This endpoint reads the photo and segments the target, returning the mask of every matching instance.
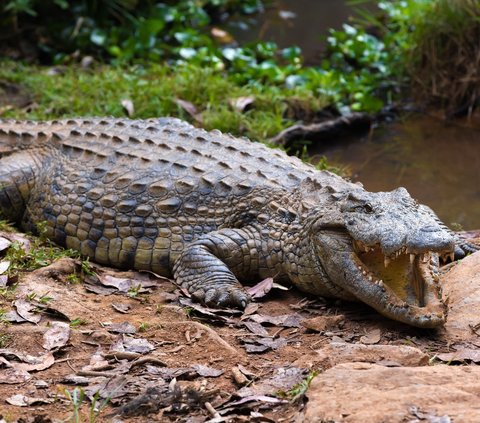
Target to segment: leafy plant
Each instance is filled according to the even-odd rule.
[[[289,390],[285,392],[283,391],[278,392],[277,395],[281,397],[288,398],[293,402],[295,402],[302,398],[308,390],[313,379],[318,375],[318,371],[314,370],[308,374],[306,378],[294,386]]]
[[[71,320],[70,325],[71,328],[76,328],[83,325],[86,325],[87,323],[84,319],[80,318],[76,318]]]
[[[74,388],[71,392],[67,389],[63,390],[65,395],[72,405],[73,411],[71,419],[72,423],[80,423],[84,421],[81,416],[80,411],[86,399],[85,391],[81,388]],[[107,398],[102,401],[99,401],[100,396],[98,392],[93,396],[89,409],[88,420],[91,423],[96,422],[99,415],[108,404],[111,398]]]

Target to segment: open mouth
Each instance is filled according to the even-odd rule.
[[[435,251],[412,252],[407,247],[403,247],[388,255],[384,254],[379,244],[369,246],[354,240],[355,264],[363,276],[364,283],[371,284],[376,291],[380,289],[387,309],[382,311],[385,314],[398,319],[399,315],[403,315],[407,319],[417,321],[418,326],[433,327],[442,324],[445,320],[443,303],[438,282],[439,255]]]

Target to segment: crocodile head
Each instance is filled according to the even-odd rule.
[[[445,307],[442,300],[438,280],[439,256],[453,253],[454,241],[451,235],[441,227],[430,211],[415,202],[403,187],[390,192],[371,193],[360,189],[336,196],[333,213],[319,213],[311,228],[311,236],[316,249],[317,258],[333,283],[359,300],[368,304],[385,316],[416,326],[430,328],[442,325],[445,321]]]

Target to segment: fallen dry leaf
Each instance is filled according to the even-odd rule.
[[[66,345],[69,340],[71,331],[69,324],[62,322],[53,322],[50,327],[45,333],[43,337],[44,341],[42,347],[47,350],[59,349]]]
[[[55,358],[51,352],[47,352],[46,354],[36,357],[35,363],[11,363],[15,369],[23,370],[28,372],[35,371],[41,371],[46,369],[52,366],[55,362]]]
[[[360,342],[364,344],[375,344],[379,342],[381,338],[381,330],[379,329],[374,329],[372,330],[361,337],[360,338]]]
[[[136,333],[136,329],[133,325],[128,322],[123,322],[121,323],[115,323],[108,326],[106,328],[109,332],[125,334],[132,334]]]
[[[244,339],[242,339],[243,345],[247,353],[260,353],[265,352],[269,350],[275,350],[283,347],[287,345],[287,342],[285,338],[280,337],[276,339],[268,338]]]
[[[306,369],[294,367],[280,367],[275,370],[275,374],[270,377],[255,381],[255,384],[241,388],[236,394],[241,397],[248,397],[258,395],[274,395],[280,391],[287,392],[294,386],[298,384],[304,380],[308,371]]]
[[[263,280],[257,284],[247,289],[248,294],[253,298],[261,298],[265,296],[272,288],[273,284],[273,279],[274,278],[270,277]]]
[[[258,336],[265,337],[269,336],[269,334],[267,330],[259,323],[246,321],[247,322],[243,322],[244,325],[249,331]]]
[[[4,315],[4,319],[9,322],[12,323],[22,323],[27,322],[27,320],[20,316],[15,310],[11,310]]]
[[[103,274],[98,274],[98,279],[100,283],[108,287],[115,287],[120,291],[124,293],[128,293],[132,289],[136,290],[138,289],[140,293],[149,292],[147,288],[157,287],[158,283],[154,279],[150,279],[149,274],[144,274],[137,272],[132,272],[132,277],[117,277],[107,273]]]
[[[187,112],[193,119],[200,123],[204,122],[203,121],[203,118],[201,114],[193,103],[177,98],[175,98],[174,101],[177,105]]]
[[[250,315],[248,318],[258,323],[268,323],[276,326],[289,327],[300,327],[303,317],[297,313],[291,313],[293,314],[288,314],[276,316],[257,314]]]
[[[16,394],[4,400],[11,405],[23,407],[27,406],[44,404],[48,404],[53,402],[55,400],[51,399],[43,398],[29,397],[22,394]]]
[[[0,275],[1,275],[6,272],[9,268],[11,263],[10,261],[4,261],[0,262]]]
[[[130,307],[128,304],[121,303],[112,303],[112,307],[117,311],[120,313],[125,314],[129,313]]]
[[[480,350],[476,349],[467,348],[463,348],[456,351],[447,353],[441,353],[436,355],[436,358],[444,362],[462,362],[467,361],[469,362],[480,363]]]
[[[6,275],[0,275],[0,288],[6,288],[8,285],[8,276]]]
[[[18,314],[24,319],[30,322],[35,324],[39,323],[41,319],[41,315],[31,312],[36,309],[36,306],[27,301],[22,299],[17,299],[13,304],[15,307]]]
[[[0,252],[4,251],[5,250],[10,246],[12,242],[5,238],[1,237],[0,238]]]
[[[211,34],[215,39],[221,43],[225,44],[229,44],[235,41],[231,34],[224,30],[216,27],[212,27],[210,33],[211,31]]]
[[[128,99],[123,99],[122,101],[121,99],[121,104],[124,109],[129,117],[131,117],[133,116],[135,112],[134,109],[134,105],[132,101]]]
[[[0,369],[0,384],[16,384],[23,383],[27,381],[33,377],[27,372],[27,371],[11,367],[4,369]]]
[[[335,316],[319,316],[312,318],[303,320],[301,323],[305,328],[318,332],[322,332],[334,329],[334,328],[338,328],[339,324],[345,320],[345,316],[341,315],[337,315]]]
[[[215,369],[214,368],[203,365],[197,364],[195,364],[191,366],[200,376],[205,377],[217,377],[223,374],[223,370]]]
[[[215,320],[219,320],[226,323],[235,323],[235,321],[228,317],[222,316],[222,314],[230,314],[228,315],[237,314],[241,314],[242,311],[235,309],[216,309],[205,307],[198,303],[194,302],[188,298],[181,297],[179,300],[180,304],[185,307],[188,307],[199,314]]]
[[[31,248],[31,242],[28,238],[23,235],[18,233],[10,232],[0,231],[0,237],[10,242],[10,244],[15,242],[21,245],[23,250],[26,252],[24,253],[29,253]],[[1,248],[0,251],[2,251]]]
[[[109,352],[130,352],[137,353],[141,354],[149,352],[155,349],[154,345],[144,339],[140,338],[135,338],[126,336],[122,334],[117,339],[111,346]]]
[[[240,112],[243,112],[251,108],[255,101],[255,97],[253,96],[243,96],[245,97],[240,97],[233,99],[230,100],[230,105],[236,110]]]

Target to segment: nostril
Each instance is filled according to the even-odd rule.
[[[432,226],[426,226],[419,229],[423,232],[437,232],[441,230],[442,229],[437,226],[436,226],[430,225]]]

